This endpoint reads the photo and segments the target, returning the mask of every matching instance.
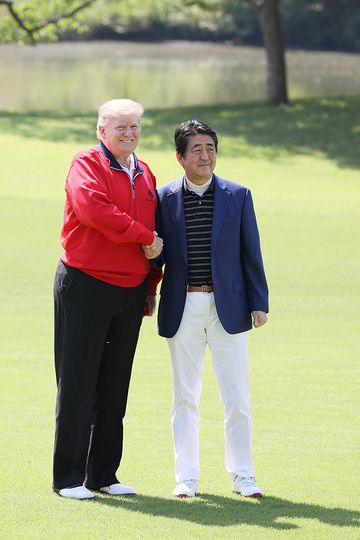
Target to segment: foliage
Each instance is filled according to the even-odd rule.
[[[283,27],[287,45],[315,49],[360,51],[360,13],[358,0],[282,0]]]
[[[82,10],[92,4],[96,0],[73,0],[69,1],[61,0],[40,1],[28,0],[22,0],[15,2],[5,0],[0,2],[0,31],[1,41],[7,42],[11,41],[20,42],[24,42],[33,44],[37,41],[41,40],[48,41],[54,41],[58,39],[59,32],[75,30],[80,34],[88,29]]]
[[[271,295],[271,311],[268,326],[250,333],[250,373],[254,427],[254,458],[258,480],[267,495],[263,501],[246,500],[231,493],[231,484],[223,464],[223,418],[209,356],[205,364],[202,403],[201,450],[202,471],[199,495],[192,501],[173,500],[171,493],[174,486],[170,418],[171,396],[171,370],[166,341],[156,336],[156,320],[145,319],[135,361],[125,425],[125,446],[119,479],[136,486],[140,494],[135,498],[116,498],[97,493],[95,501],[83,502],[63,500],[51,493],[51,468],[55,405],[55,379],[52,356],[52,280],[60,250],[59,233],[64,201],[64,179],[73,153],[95,141],[94,112],[77,116],[66,111],[49,114],[24,112],[0,113],[0,143],[7,151],[1,153],[0,243],[4,246],[0,268],[0,314],[2,331],[0,345],[0,417],[2,500],[1,530],[3,539],[120,540],[167,540],[175,538],[203,540],[335,539],[354,540],[359,538],[360,496],[357,476],[359,439],[358,418],[360,395],[357,382],[360,284],[358,172],[351,164],[359,161],[358,145],[346,144],[346,139],[355,135],[359,108],[359,98],[297,101],[293,106],[275,109],[259,104],[149,111],[145,114],[141,155],[148,161],[162,184],[181,173],[170,142],[175,124],[196,114],[209,121],[220,131],[220,153],[216,172],[250,186],[254,195]],[[156,149],[152,144],[153,139],[161,141]]]
[[[96,4],[88,11],[89,22],[96,36],[102,29],[111,28],[118,36],[136,34],[136,38],[150,36],[160,38],[177,38],[181,37],[195,39],[226,39],[235,38],[240,40],[248,35],[250,29],[257,26],[255,9],[245,0],[240,1],[234,0],[203,0],[199,1],[189,0],[144,0],[140,2],[136,0],[124,0],[120,2],[113,0],[97,0]]]
[[[124,0],[120,2],[115,0],[98,0],[88,12],[88,19],[93,35],[101,35],[105,37],[107,31],[112,30],[112,37],[133,36],[144,39],[148,37],[161,39],[166,38],[182,38],[220,40],[228,39],[247,44],[258,45],[262,43],[262,39],[256,12],[254,8],[255,0],[203,0],[199,2],[192,0],[141,0]],[[293,47],[360,51],[360,13],[358,9],[358,0],[280,0],[286,46]]]
[[[216,25],[215,18],[219,11],[219,0],[209,0],[209,2],[183,2],[179,0],[161,0],[157,2],[153,0],[144,0],[140,2],[136,0],[124,0],[120,2],[113,0],[98,0],[93,8],[89,10],[88,15],[95,32],[99,32],[102,28],[111,28],[119,35],[135,33],[139,35],[143,32],[155,35],[161,28],[161,37],[175,31],[182,32],[187,28],[187,31],[213,32]]]
[[[232,40],[246,44],[257,45],[261,44],[262,40],[253,0],[140,0],[93,0],[90,7],[78,12],[74,17],[60,20],[59,24],[49,24],[36,33],[36,39],[47,40],[84,37],[89,38],[105,38],[168,39],[175,38],[221,40]],[[286,46],[303,48],[360,51],[360,11],[358,7],[358,0],[280,0]],[[50,17],[59,16],[84,3],[79,0],[19,0],[12,3],[21,17],[25,20],[28,26],[36,26]],[[0,41],[29,41],[29,37],[15,22],[10,16],[6,7],[7,1],[0,2]]]

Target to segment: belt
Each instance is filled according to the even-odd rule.
[[[189,292],[204,292],[208,293],[213,292],[213,286],[210,284],[205,284],[207,285],[196,286],[192,285],[188,285],[187,290]]]

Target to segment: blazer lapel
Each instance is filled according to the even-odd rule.
[[[177,185],[173,188],[172,192],[168,194],[167,198],[169,206],[169,212],[174,224],[175,230],[177,234],[183,257],[186,265],[187,263],[187,248],[186,227],[184,209],[184,200],[183,179],[180,179]]]
[[[212,231],[212,251],[215,249],[217,241],[219,237],[220,230],[224,219],[227,213],[228,206],[229,202],[229,198],[231,194],[226,185],[222,182],[220,178],[214,175],[214,206],[213,210]]]

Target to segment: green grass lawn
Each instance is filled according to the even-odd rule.
[[[171,371],[165,340],[156,335],[156,318],[145,319],[135,362],[125,428],[125,448],[119,479],[135,486],[140,494],[134,499],[118,499],[99,494],[94,501],[82,502],[62,499],[51,492],[51,474],[54,419],[55,383],[52,355],[52,279],[60,252],[59,239],[63,208],[65,175],[74,152],[94,142],[95,113],[83,114],[73,118],[67,113],[0,112],[1,227],[0,304],[1,325],[0,404],[0,493],[0,536],[5,539],[208,539],[317,538],[327,539],[360,538],[359,437],[360,387],[359,381],[360,243],[360,97],[296,101],[289,107],[275,109],[259,104],[147,111],[139,154],[149,162],[161,185],[181,174],[172,146],[172,135],[177,122],[196,116],[212,124],[221,136],[217,173],[249,186],[253,193],[261,233],[263,254],[271,293],[269,323],[250,335],[252,403],[256,475],[267,496],[262,501],[242,499],[231,492],[231,484],[224,469],[222,413],[209,356],[205,367],[202,406],[201,455],[202,471],[198,497],[188,501],[172,499],[174,483],[170,419]]]

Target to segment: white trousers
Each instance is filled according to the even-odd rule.
[[[175,336],[167,340],[170,350],[174,377],[172,419],[175,461],[175,476],[177,482],[190,479],[198,479],[200,470],[199,457],[200,400],[202,385],[202,373],[206,343],[211,348],[213,368],[217,379],[220,398],[224,408],[225,453],[225,467],[229,474],[243,476],[255,476],[251,456],[251,441],[252,437],[248,369],[248,333],[229,334],[223,329],[217,314],[213,293],[192,292],[187,294],[186,302],[180,326]]]

